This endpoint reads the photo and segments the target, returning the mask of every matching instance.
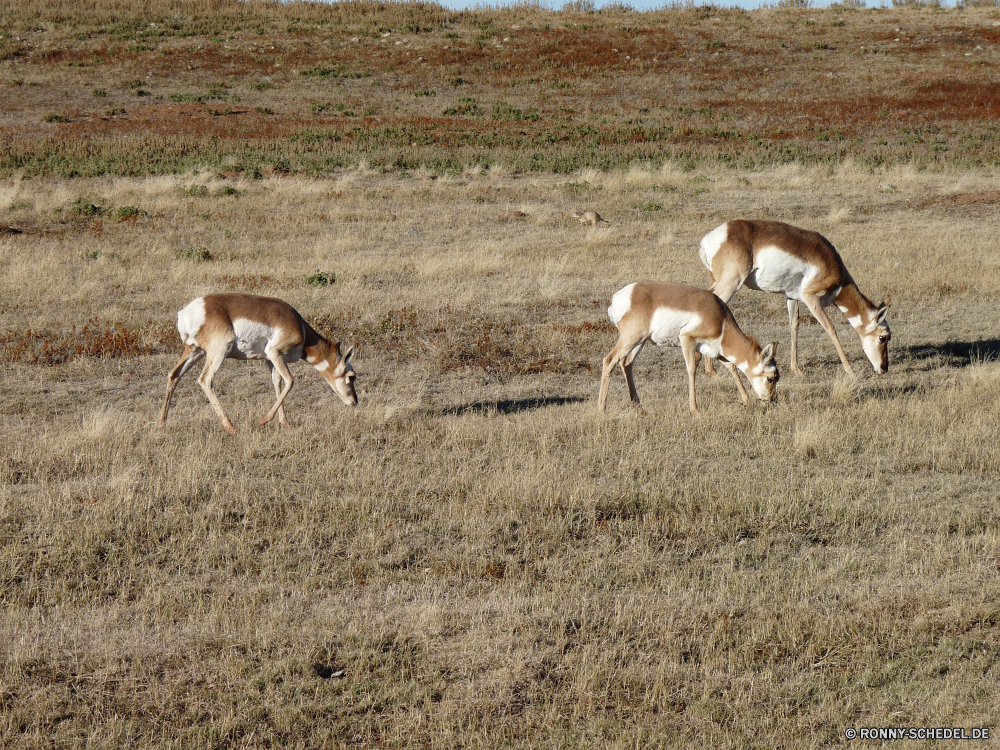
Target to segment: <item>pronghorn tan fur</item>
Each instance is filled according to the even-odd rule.
[[[847,373],[854,376],[853,370],[824,307],[835,303],[861,338],[863,348],[875,372],[879,374],[888,371],[888,343],[892,335],[886,322],[887,307],[885,302],[876,307],[859,290],[833,245],[820,234],[779,222],[737,220],[721,225],[704,237],[700,245],[700,259],[711,272],[713,279],[712,291],[727,303],[742,285],[763,291],[786,295],[791,333],[791,370],[800,374],[797,356],[798,302],[803,302],[828,334]],[[706,371],[712,372],[710,363],[706,361]]]
[[[578,220],[583,225],[597,226],[601,223],[610,223],[603,219],[600,214],[594,211],[583,211],[585,212],[571,214],[571,217]]]
[[[166,393],[158,425],[162,429],[166,422],[172,395],[180,379],[204,356],[207,360],[198,382],[226,430],[232,433],[236,430],[223,410],[213,389],[214,376],[226,358],[245,360],[261,359],[268,365],[277,400],[268,413],[260,419],[259,426],[269,422],[277,413],[281,426],[290,427],[283,408],[283,402],[295,382],[286,364],[304,359],[320,373],[345,404],[354,406],[358,404],[354,386],[355,373],[350,363],[353,346],[342,354],[339,343],[332,343],[314,330],[295,309],[281,300],[242,294],[215,294],[195,299],[178,313],[178,329],[185,347],[181,359],[169,374]]]
[[[631,401],[635,404],[639,403],[632,372],[634,360],[647,342],[651,340],[657,345],[680,345],[688,372],[689,390],[689,408],[692,414],[698,414],[695,393],[695,376],[701,356],[720,359],[733,375],[742,401],[748,405],[749,397],[736,370],[742,371],[762,401],[771,401],[779,376],[774,357],[777,344],[773,343],[762,349],[757,341],[742,332],[725,303],[709,291],[678,284],[647,281],[628,285],[615,294],[608,310],[609,317],[619,330],[618,342],[604,360],[598,408],[602,413],[605,409],[610,377],[616,365],[620,365],[626,381]]]

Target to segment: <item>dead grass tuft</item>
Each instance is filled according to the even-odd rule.
[[[36,330],[8,330],[0,334],[0,350],[7,361],[44,365],[58,365],[83,357],[124,358],[163,352],[168,343],[173,344],[177,334],[171,327],[149,323],[142,327],[124,326],[92,318],[78,327],[74,323],[68,331]]]

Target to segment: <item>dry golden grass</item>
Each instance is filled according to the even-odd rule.
[[[5,181],[0,187],[0,365],[3,371],[0,459],[0,743],[12,747],[590,747],[815,747],[839,743],[847,726],[991,726],[997,711],[1000,599],[997,488],[1000,477],[1000,268],[988,200],[997,172],[788,166],[755,172],[687,171],[670,162],[663,167],[528,177],[481,169],[447,177],[342,171],[327,179],[224,180],[211,173],[135,179]],[[703,417],[689,418],[680,350],[647,350],[636,362],[637,383],[648,415],[629,410],[620,376],[613,381],[607,417],[595,414],[600,360],[616,340],[604,312],[611,294],[630,280],[657,278],[706,285],[696,242],[725,219],[773,217],[821,231],[836,244],[865,293],[892,299],[890,374],[847,382],[819,325],[802,325],[803,377],[784,372],[775,406],[743,408],[728,378],[698,379]],[[355,343],[361,407],[350,411],[302,364],[287,406],[296,430],[251,427],[274,397],[263,367],[229,362],[216,378],[220,397],[240,433],[225,435],[191,375],[178,388],[166,431],[153,429],[168,371],[179,355],[173,316],[191,298],[218,289],[282,296],[331,336]],[[732,306],[744,329],[789,351],[783,301],[743,289]],[[613,224],[581,228],[570,212],[597,209]],[[845,348],[862,370],[857,338],[835,312]],[[319,273],[336,277],[328,286],[306,282]]]

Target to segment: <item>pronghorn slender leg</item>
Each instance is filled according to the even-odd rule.
[[[643,347],[645,342],[643,341],[633,348],[619,363],[627,384],[630,399],[633,405],[641,411],[642,409],[635,385],[633,373],[633,364],[635,359]]]
[[[607,397],[611,374],[616,366],[637,347],[641,348],[642,339],[635,340],[631,337],[626,338],[625,334],[620,334],[616,344],[608,355],[604,358],[598,408],[599,413],[605,411]]]
[[[207,362],[198,380],[199,384],[222,422],[225,429],[231,433],[236,433],[235,427],[224,412],[214,391],[213,384],[215,375],[225,359],[232,341],[228,341],[221,346],[215,346],[212,352],[207,352]]]
[[[608,355],[604,358],[603,363],[602,374],[598,406],[598,412],[604,412],[605,411],[611,372],[621,359],[620,352],[622,344],[621,337]]]
[[[694,338],[681,334],[680,341],[688,375],[689,387],[689,408],[692,415],[698,415],[695,393],[695,377],[697,372],[698,362],[697,342]]]
[[[281,391],[281,376],[279,372],[269,360],[265,359],[271,378],[275,390],[276,398],[280,397]],[[280,405],[277,413],[279,418],[279,422],[283,427],[290,428],[292,426],[286,417],[283,405]]]
[[[799,306],[797,300],[789,298],[787,304],[791,334],[791,342],[790,365],[792,371],[799,374],[803,373],[799,366],[797,356],[797,335],[799,323]]]
[[[265,352],[269,362],[277,371],[284,382],[284,386],[277,395],[277,400],[267,414],[259,420],[258,426],[262,426],[272,420],[277,412],[282,408],[282,403],[292,388],[294,380],[281,354],[274,352]]]
[[[720,360],[723,364],[731,373],[736,383],[740,397],[744,405],[749,405],[750,402],[748,394],[739,376],[736,366],[727,360],[721,359]]]
[[[803,295],[803,300],[811,312],[827,333],[833,343],[845,370],[850,376],[856,377],[854,372],[840,342],[833,325],[823,309],[819,299],[808,295]]]
[[[196,349],[191,345],[187,345],[179,362],[168,376],[168,383],[165,397],[159,420],[158,426],[161,430],[165,425],[173,393],[179,381],[204,355],[204,350]]]

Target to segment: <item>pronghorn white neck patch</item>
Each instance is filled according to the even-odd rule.
[[[312,364],[317,371],[322,372],[326,371],[329,367],[329,361],[325,359],[318,363],[315,362],[316,358],[311,356],[308,361]]]

